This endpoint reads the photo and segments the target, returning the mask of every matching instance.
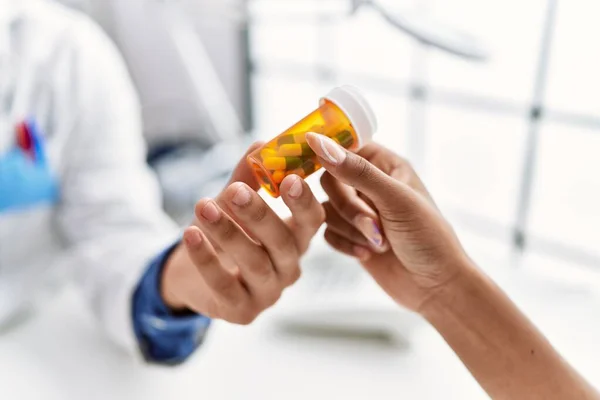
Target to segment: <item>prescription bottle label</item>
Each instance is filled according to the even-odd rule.
[[[306,141],[306,133],[311,132],[326,135],[348,150],[355,151],[370,139],[376,130],[377,125],[375,116],[367,101],[357,89],[351,86],[343,86],[332,89],[326,96],[321,99],[319,107],[294,125],[249,155],[247,159],[258,181],[267,192],[277,198],[280,194],[279,185],[287,175],[295,174],[305,178],[321,168],[318,159]]]

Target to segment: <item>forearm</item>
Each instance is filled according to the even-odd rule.
[[[495,399],[600,399],[599,395],[556,351],[547,340],[501,290],[478,269],[468,266],[460,276],[436,295],[422,310],[423,315],[441,334],[489,395]]]

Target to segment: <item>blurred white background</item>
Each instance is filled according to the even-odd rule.
[[[316,107],[319,97],[337,84],[352,84],[362,89],[378,115],[380,128],[376,139],[411,160],[475,260],[501,284],[566,357],[594,384],[600,384],[597,360],[600,353],[600,245],[600,80],[595,76],[600,67],[600,55],[593,41],[600,36],[600,3],[593,0],[502,0],[378,0],[388,11],[421,10],[472,34],[484,43],[491,57],[486,61],[470,61],[421,44],[384,21],[380,14],[366,6],[351,15],[352,0],[249,0],[226,17],[204,13],[205,8],[221,4],[221,0],[185,0],[187,6],[193,5],[201,36],[242,119],[253,119],[253,132],[266,139],[276,135]],[[369,339],[321,337],[279,331],[270,312],[248,328],[216,322],[200,352],[179,369],[149,366],[116,353],[72,292],[68,291],[30,323],[3,335],[0,341],[0,399],[147,399],[397,399],[459,399],[486,398],[483,392],[435,331],[423,324],[407,335],[408,343],[387,343]],[[81,5],[86,0],[64,1]]]
[[[251,15],[255,17],[251,29],[251,52],[256,129],[268,138],[314,107],[317,98],[335,84],[346,83],[361,87],[373,104],[381,124],[376,140],[404,155],[417,167],[433,194],[468,243],[473,236],[473,252],[481,251],[480,240],[489,240],[515,266],[534,268],[552,275],[596,283],[600,264],[600,184],[598,155],[600,151],[600,81],[597,76],[600,58],[591,41],[600,31],[594,18],[600,11],[600,2],[580,0],[566,2],[552,1],[411,0],[378,2],[390,10],[418,9],[433,14],[452,26],[472,33],[484,43],[491,57],[485,62],[470,61],[422,45],[385,22],[378,13],[365,7],[350,15],[351,1],[294,1],[258,0],[250,2]]]

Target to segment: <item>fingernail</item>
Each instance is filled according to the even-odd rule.
[[[202,236],[199,231],[195,230],[191,230],[187,233],[185,238],[187,243],[190,247],[198,247],[202,242]]]
[[[363,215],[358,215],[355,219],[354,223],[358,230],[378,249],[382,249],[384,245],[383,235],[382,235],[379,227],[375,221],[371,218]]]
[[[359,260],[363,261],[367,261],[371,256],[371,252],[363,247],[359,246],[353,246],[353,250],[355,255]]]
[[[220,217],[220,213],[215,204],[211,201],[210,201],[206,203],[201,212],[201,215],[209,222],[216,222],[218,221]]]
[[[233,203],[238,206],[243,206],[249,203],[251,199],[251,195],[249,191],[246,187],[245,185],[241,184],[237,190],[232,200]]]
[[[288,191],[288,195],[293,198],[299,198],[301,195],[303,190],[302,185],[301,179],[300,177],[296,177],[294,182]]]
[[[321,158],[333,165],[337,165],[343,162],[346,156],[346,153],[344,149],[331,139],[323,135],[310,132],[306,136],[312,140],[318,142],[318,146],[312,147],[316,154]]]

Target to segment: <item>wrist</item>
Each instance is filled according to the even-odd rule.
[[[442,284],[432,289],[430,294],[425,302],[421,306],[418,311],[421,315],[431,323],[433,323],[436,316],[440,314],[445,314],[462,303],[460,299],[465,297],[466,294],[473,292],[474,288],[480,286],[483,274],[467,255],[461,260],[456,262],[453,268],[454,272],[451,277]]]
[[[184,246],[183,247],[180,243],[173,251],[165,262],[160,279],[160,294],[165,304],[173,311],[179,311],[187,309],[186,303],[179,298],[180,290],[177,290],[180,286],[179,272],[180,268],[178,267],[187,256]]]

